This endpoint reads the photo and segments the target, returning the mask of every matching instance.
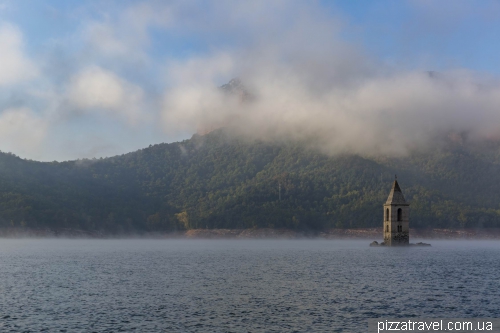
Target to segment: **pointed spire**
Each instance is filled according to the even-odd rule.
[[[403,194],[397,180],[397,176],[395,176],[395,179],[391,190],[387,200],[385,204],[406,204]]]

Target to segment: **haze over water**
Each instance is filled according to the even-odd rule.
[[[500,287],[499,242],[433,241],[431,248],[369,248],[369,241],[265,240],[70,240],[1,239],[0,244],[0,331],[5,332],[132,332],[366,332],[367,318],[382,317],[458,318],[463,317],[499,318],[500,314]]]

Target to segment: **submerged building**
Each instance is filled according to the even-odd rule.
[[[384,210],[384,220],[383,224],[384,230],[384,245],[388,246],[409,245],[409,203],[406,202],[396,177],[387,200],[383,206]]]

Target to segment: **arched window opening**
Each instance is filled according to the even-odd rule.
[[[389,225],[386,225],[386,232],[389,232]]]
[[[386,221],[389,221],[389,210],[387,207],[386,212]]]
[[[397,211],[397,221],[402,221],[402,210],[400,207]]]

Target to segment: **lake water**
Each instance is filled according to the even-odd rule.
[[[431,248],[369,248],[369,241],[273,240],[70,240],[0,239],[0,332],[366,332],[367,318],[390,317],[458,318],[467,317],[500,318],[500,242],[434,241]]]

